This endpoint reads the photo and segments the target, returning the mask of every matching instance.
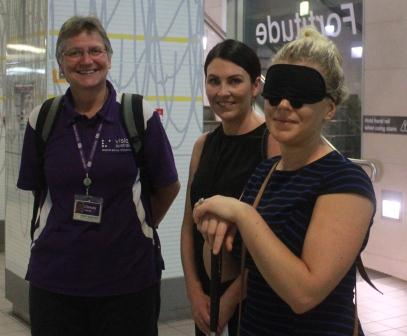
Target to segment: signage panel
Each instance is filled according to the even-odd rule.
[[[407,117],[399,116],[384,116],[368,115],[363,116],[363,132],[368,133],[396,134],[407,135]]]

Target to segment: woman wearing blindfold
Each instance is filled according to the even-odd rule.
[[[320,137],[324,124],[333,118],[337,107],[345,99],[344,76],[341,66],[341,57],[335,45],[313,28],[305,28],[298,39],[287,44],[277,53],[268,71],[263,92],[267,125],[272,135],[280,142],[281,156],[263,161],[256,169],[247,184],[241,201],[218,195],[200,202],[194,208],[193,216],[198,228],[215,253],[224,245],[231,251],[237,230],[236,245],[243,241],[248,251],[246,266],[249,270],[246,303],[241,322],[241,335],[348,335],[363,334],[358,321],[353,300],[356,281],[356,269],[355,262],[366,244],[375,211],[375,195],[370,179],[362,169],[329,147]],[[265,188],[256,210],[252,205],[264,181]]]
[[[278,145],[269,134],[262,114],[256,113],[253,109],[254,100],[260,92],[260,82],[261,68],[259,59],[252,49],[240,42],[233,40],[226,40],[216,45],[208,54],[204,66],[206,92],[211,109],[222,122],[214,131],[202,135],[195,143],[191,159],[189,178],[184,215],[181,233],[181,252],[188,296],[191,303],[192,313],[196,326],[196,335],[209,334],[210,310],[209,298],[210,282],[209,278],[210,250],[197,230],[192,215],[192,206],[201,198],[218,194],[238,198],[241,194],[245,184],[259,162],[279,152]],[[236,335],[237,307],[239,301],[240,289],[239,270],[230,254],[223,254],[222,259],[222,271],[220,291],[220,308],[218,328],[219,333],[228,325],[229,336]]]

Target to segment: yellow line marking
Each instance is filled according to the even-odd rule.
[[[27,40],[30,38],[39,37],[46,37],[46,31],[37,31],[39,32],[28,34],[29,35],[24,35],[24,37],[12,37],[8,42],[8,43],[13,44],[27,44]]]
[[[158,101],[156,100],[164,101],[168,101],[185,102],[189,102],[193,101],[193,98],[193,97],[189,96],[145,96],[146,100],[151,101]],[[198,97],[194,97],[194,99],[196,101],[202,101],[202,97],[200,96],[196,96]]]
[[[193,97],[183,96],[145,96],[145,99],[149,101],[153,101],[154,102],[158,100],[162,101],[166,101],[185,102],[189,102],[193,101]],[[202,96],[198,96],[194,98],[196,100],[194,101],[201,102],[202,100]],[[56,96],[53,94],[48,94],[48,98],[52,98]]]
[[[136,41],[146,41],[144,40],[154,41],[154,40],[173,43],[187,43],[191,40],[190,39],[186,37],[150,37],[146,38],[145,35],[122,34],[120,34],[122,33],[108,33],[108,37],[111,39],[125,40]],[[58,30],[51,30],[49,33],[54,36],[58,36],[59,32]]]

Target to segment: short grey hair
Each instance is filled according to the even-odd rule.
[[[102,25],[100,21],[97,17],[91,16],[73,16],[63,23],[60,30],[57,41],[56,46],[56,53],[55,55],[59,65],[62,58],[66,40],[70,38],[74,37],[80,34],[85,31],[89,33],[93,32],[97,32],[102,38],[109,58],[112,56],[113,52],[110,41],[105,30]]]

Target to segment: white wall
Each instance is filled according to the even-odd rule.
[[[215,21],[219,27],[221,27],[226,33],[227,24],[226,26],[226,22],[227,14],[226,16],[227,5],[226,0],[205,0],[204,3],[204,7],[205,11],[211,18],[211,19]]]
[[[398,116],[405,116],[407,121],[407,96],[406,92],[407,84],[407,0],[364,0],[364,69],[363,92],[363,115]],[[407,280],[407,139],[407,135],[400,135],[369,133],[364,133],[362,140],[362,157],[377,160],[381,173],[375,185],[378,207],[369,243],[363,257],[365,266]],[[382,190],[398,191],[403,194],[401,221],[381,218],[381,208]]]
[[[204,0],[204,8],[205,14],[207,14],[223,32],[226,35],[226,13],[227,7],[226,0]],[[217,43],[222,42],[225,37],[218,34],[221,32],[217,32],[210,27],[206,22],[204,25],[204,35],[206,38],[206,44],[203,57],[203,62],[205,62],[206,57],[209,52]],[[205,80],[203,77],[203,102],[204,106],[209,107],[209,102],[206,95],[204,82]]]

